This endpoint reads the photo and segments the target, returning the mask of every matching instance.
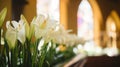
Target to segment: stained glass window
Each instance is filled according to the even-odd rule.
[[[85,40],[89,40],[93,39],[94,36],[92,35],[94,35],[93,30],[94,26],[93,21],[93,14],[92,9],[90,3],[86,0],[82,0],[79,6],[77,16],[77,20],[78,24],[77,22],[78,26],[78,36],[85,39]]]

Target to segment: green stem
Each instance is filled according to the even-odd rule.
[[[1,26],[0,29],[0,50],[1,48],[1,36],[2,38],[1,33]],[[0,52],[1,54],[1,49]]]
[[[33,52],[32,63],[32,67],[36,67],[37,54],[37,48],[38,44],[37,46],[37,40],[34,45],[33,43]]]
[[[11,50],[11,67],[16,67],[17,65],[17,52],[16,48],[12,49]]]
[[[13,57],[13,50],[11,50],[11,67],[13,67],[13,62],[14,64]]]
[[[9,54],[9,48],[7,43],[5,39],[5,46],[4,44],[6,52],[8,60],[8,67],[11,67],[10,59]]]
[[[43,67],[43,65],[47,52],[47,44],[49,43],[45,44],[44,44],[41,50],[41,54],[40,59],[39,58],[40,63],[39,67]]]
[[[27,67],[27,52],[26,48],[27,50],[26,42],[23,48],[23,53],[24,51],[23,56],[23,61],[24,59],[23,63],[23,67]]]
[[[22,59],[24,58],[21,57],[21,53],[22,51],[22,55],[23,57],[22,47],[22,45],[20,45],[20,50],[19,54],[20,62],[20,67],[22,67]]]
[[[32,59],[30,47],[30,42],[27,38],[26,40],[26,44],[24,46],[24,67],[31,67],[32,65]]]
[[[28,67],[31,67],[32,61],[31,50],[30,48],[31,44],[30,46],[30,41],[29,40],[27,41],[28,45],[27,43],[28,51],[28,63],[29,61],[28,65],[29,63]]]
[[[26,58],[25,54],[26,56],[26,52],[25,48],[26,44],[24,44],[23,49],[23,66],[21,67],[26,67],[25,63],[26,65]]]

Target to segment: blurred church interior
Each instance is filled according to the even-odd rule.
[[[73,33],[77,35],[79,37],[84,39],[85,41],[90,43],[91,45],[91,42],[94,42],[94,44],[103,48],[110,47],[120,49],[120,6],[120,0],[0,0],[0,11],[5,7],[7,7],[8,11],[5,21],[10,20],[14,20],[18,21],[20,19],[20,15],[23,14],[29,22],[31,21],[33,17],[42,13],[46,13],[54,19],[58,21],[59,21],[59,23],[63,25],[66,30],[70,29],[73,31],[70,33]],[[89,57],[84,60],[80,61],[77,62],[70,66],[73,67],[119,67],[120,65],[120,56],[111,57],[101,56],[99,57]],[[85,66],[82,66],[83,61],[88,61]],[[106,64],[101,62],[107,62]]]

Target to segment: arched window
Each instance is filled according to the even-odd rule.
[[[92,40],[94,36],[94,32],[93,31],[94,27],[93,18],[93,14],[91,6],[89,2],[87,1],[89,0],[82,0],[79,6],[77,16],[77,20],[78,24],[77,22],[78,28],[78,36],[85,39],[86,40]]]
[[[53,19],[59,21],[60,16],[59,18],[60,14],[59,13],[59,0],[37,0],[37,15],[42,14],[46,14],[44,15],[48,14],[52,20]]]
[[[117,46],[117,33],[118,33],[120,29],[119,28],[120,26],[119,21],[119,17],[117,13],[115,12],[117,11],[112,11],[110,15],[108,17],[106,23],[106,30],[108,38],[107,41],[107,47],[112,47],[116,48]]]
[[[116,47],[116,26],[114,20],[112,18],[108,18],[106,26],[106,31],[108,36],[108,40],[107,47]]]

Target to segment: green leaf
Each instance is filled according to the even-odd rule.
[[[0,13],[0,27],[1,27],[5,18],[7,12],[7,8],[4,8]]]

